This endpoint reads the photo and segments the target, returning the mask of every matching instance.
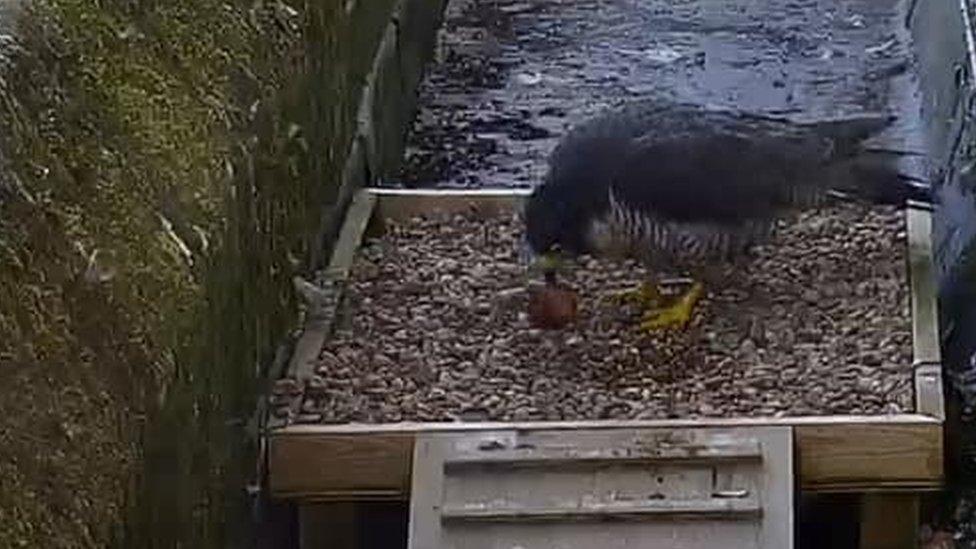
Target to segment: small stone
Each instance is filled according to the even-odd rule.
[[[380,353],[373,357],[373,361],[376,366],[381,369],[390,370],[394,369],[396,367],[396,363],[394,361],[384,354]]]
[[[879,366],[883,363],[883,359],[881,355],[875,352],[869,352],[861,355],[861,360],[865,365],[875,367]]]
[[[396,377],[391,379],[389,385],[390,390],[394,392],[401,392],[405,389],[406,385],[405,381],[401,377]]]
[[[286,405],[284,406],[277,406],[272,409],[272,415],[279,418],[284,418],[288,416],[290,412],[290,407]]]
[[[482,407],[472,407],[461,411],[458,416],[459,421],[466,422],[484,422],[489,420],[491,414],[488,410]]]
[[[285,395],[296,396],[302,394],[303,390],[301,385],[297,380],[289,378],[284,378],[276,381],[273,388],[273,394],[278,395]]]
[[[620,393],[620,397],[627,399],[637,399],[641,397],[642,390],[638,387],[630,387],[623,389]]]
[[[296,423],[303,424],[313,424],[320,423],[323,417],[322,414],[314,413],[304,413],[298,415],[295,419]]]
[[[755,343],[752,339],[744,339],[739,348],[740,352],[744,355],[748,357],[756,354],[757,349]]]
[[[319,356],[319,367],[323,369],[326,375],[330,372],[334,371],[340,367],[341,365],[339,358],[334,354],[324,349]]]
[[[306,394],[313,398],[319,398],[327,392],[328,385],[323,377],[316,375],[309,379],[306,385]]]

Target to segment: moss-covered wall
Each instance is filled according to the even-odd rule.
[[[0,547],[83,547],[100,545],[182,547],[245,546],[243,483],[253,462],[246,423],[252,410],[257,379],[297,320],[291,276],[304,269],[317,235],[321,211],[331,200],[350,144],[361,87],[393,5],[392,0],[323,0],[308,3],[225,0],[40,0],[29,5],[18,21],[9,65],[0,75],[0,461]]]

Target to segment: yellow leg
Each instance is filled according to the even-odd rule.
[[[624,291],[613,296],[616,301],[625,303],[629,302],[638,305],[643,309],[647,309],[657,307],[661,305],[663,298],[655,282],[649,282],[645,281],[641,286],[635,289]]]
[[[695,282],[692,287],[672,304],[666,307],[649,310],[644,314],[640,329],[646,332],[652,332],[663,328],[674,327],[683,328],[690,320],[695,306],[703,294],[703,285],[699,282]]]

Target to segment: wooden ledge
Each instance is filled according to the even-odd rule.
[[[322,425],[295,425],[273,431],[270,436],[270,485],[274,497],[306,499],[328,499],[342,497],[383,497],[405,499],[409,494],[414,439],[420,433],[600,429],[738,428],[777,425],[791,427],[797,454],[797,472],[802,490],[824,492],[939,489],[943,482],[942,444],[942,421],[927,416],[910,414],[887,416],[846,416],[640,421],[591,421],[492,423],[425,423]]]

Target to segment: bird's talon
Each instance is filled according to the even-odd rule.
[[[642,332],[654,332],[668,328],[682,328],[687,324],[690,319],[690,314],[682,311],[676,307],[671,307],[664,309],[657,309],[649,311],[645,314],[639,327]]]
[[[690,290],[668,307],[652,309],[645,312],[639,330],[646,332],[652,332],[667,328],[684,328],[691,319],[695,306],[700,298],[703,291],[702,283],[695,283]]]

